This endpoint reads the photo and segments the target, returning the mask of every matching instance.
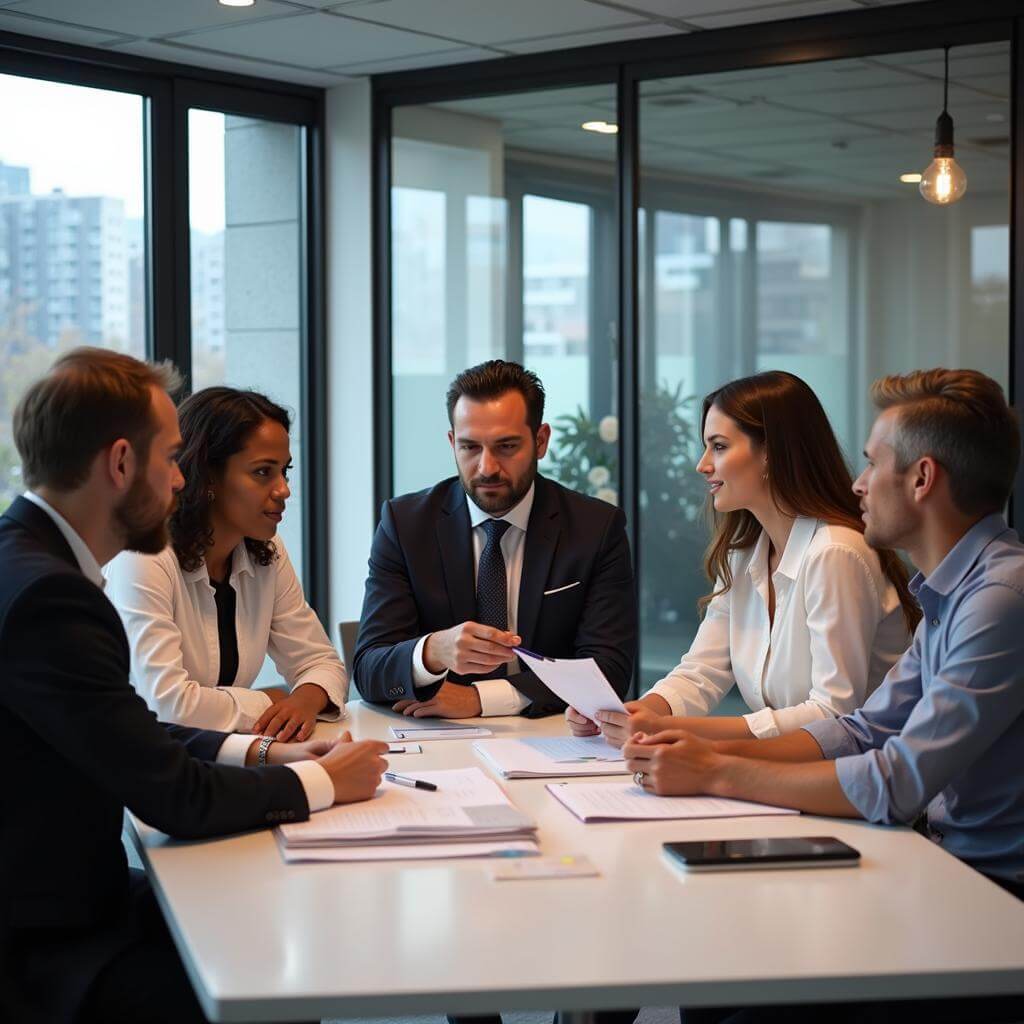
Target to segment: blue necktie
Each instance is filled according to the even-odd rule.
[[[480,556],[477,575],[477,621],[503,631],[508,628],[507,605],[507,581],[505,560],[501,548],[501,539],[511,525],[507,520],[489,519],[482,524],[487,540]]]

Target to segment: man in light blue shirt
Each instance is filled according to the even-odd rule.
[[[880,411],[866,447],[867,466],[854,485],[864,513],[865,537],[874,547],[903,548],[920,571],[910,584],[925,613],[911,646],[860,710],[840,718],[814,723],[793,734],[773,739],[709,743],[679,730],[645,737],[625,747],[629,767],[646,788],[660,794],[707,793],[789,806],[813,813],[863,818],[879,823],[910,823],[925,811],[929,833],[942,846],[1024,899],[1024,601],[1024,546],[1002,517],[1020,459],[1020,428],[997,383],[975,371],[931,370],[876,381],[872,394]]]

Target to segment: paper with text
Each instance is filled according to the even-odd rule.
[[[540,680],[562,700],[588,718],[593,720],[598,710],[626,712],[624,705],[593,658],[577,659],[558,659],[540,658],[517,647],[516,652],[526,666],[537,675]]]
[[[546,787],[552,795],[584,822],[639,820],[693,819],[798,814],[795,810],[757,803],[704,796],[662,797],[648,793],[632,783],[608,784],[550,784]]]

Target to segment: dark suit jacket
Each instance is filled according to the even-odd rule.
[[[630,681],[636,646],[636,605],[630,554],[622,510],[538,476],[526,538],[517,614],[517,629],[524,647],[550,657],[594,657],[616,691],[624,697]],[[391,499],[384,504],[372,548],[353,669],[355,683],[364,700],[386,703],[434,692],[429,689],[413,690],[411,657],[420,636],[476,619],[473,545],[465,493],[458,478],[451,478],[428,490]],[[509,676],[509,681],[532,702],[523,713],[532,718],[560,711],[566,706],[528,670]],[[448,680],[468,684],[487,676],[461,676],[449,672]],[[544,593],[579,581],[579,585],[551,594]]]
[[[19,497],[0,520],[0,733],[6,770],[0,826],[0,862],[3,866],[0,940],[20,942],[33,935],[100,932],[123,908],[128,895],[128,873],[121,838],[124,807],[160,830],[179,837],[207,837],[308,816],[308,805],[299,778],[285,766],[256,769],[212,764],[224,737],[221,733],[162,726],[129,684],[129,647],[119,616],[103,592],[83,575],[68,544],[49,516],[34,504]],[[84,950],[82,961],[101,961],[105,950]]]

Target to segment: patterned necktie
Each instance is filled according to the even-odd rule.
[[[477,621],[503,631],[508,628],[507,607],[507,581],[505,560],[501,548],[501,539],[511,525],[508,521],[497,519],[488,519],[482,525],[487,537],[486,543],[481,553],[477,573]]]

